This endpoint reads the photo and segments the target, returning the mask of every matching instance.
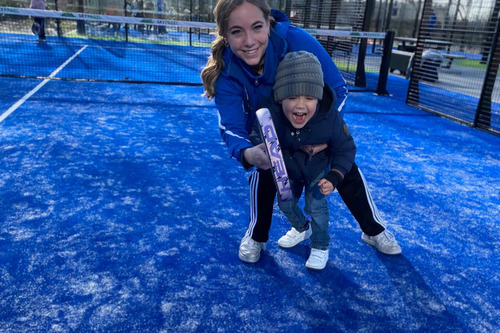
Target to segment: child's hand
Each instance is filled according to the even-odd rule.
[[[327,195],[331,194],[334,190],[335,188],[332,183],[324,178],[323,178],[318,182],[318,186],[320,187],[320,192],[325,195]]]

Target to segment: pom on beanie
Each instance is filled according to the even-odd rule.
[[[302,95],[314,97],[320,100],[322,99],[324,83],[323,77],[323,73],[320,62],[315,55],[305,51],[299,51],[297,52],[289,52],[280,63],[277,70],[274,87],[274,97],[276,101],[281,101],[289,97]]]

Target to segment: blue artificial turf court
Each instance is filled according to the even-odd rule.
[[[362,241],[360,229],[336,192],[329,197],[331,242],[329,262],[323,271],[309,271],[304,265],[310,251],[307,242],[285,251],[275,243],[290,227],[276,206],[268,247],[257,264],[245,264],[238,259],[238,247],[248,222],[248,175],[228,154],[218,132],[216,109],[199,86],[188,86],[0,78],[0,115],[8,114],[0,123],[0,332],[395,332],[500,332],[500,138],[403,104],[408,80],[390,76],[388,87],[393,96],[378,96],[365,92],[351,93],[344,115],[358,147],[356,160],[369,184],[375,202],[404,251],[398,256],[384,256]]]

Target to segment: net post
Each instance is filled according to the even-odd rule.
[[[128,0],[124,0],[123,8],[124,12],[124,16],[127,17],[129,16]],[[128,37],[129,27],[128,23],[125,23],[124,27],[125,35],[125,41],[128,42]]]
[[[393,44],[395,35],[395,31],[388,31],[385,37],[383,47],[383,53],[381,62],[380,67],[379,76],[376,93],[378,95],[390,95],[387,89],[388,76]]]
[[[192,10],[193,12],[193,6],[192,1],[194,0],[190,0],[190,10],[189,21],[193,21]],[[193,45],[192,40],[192,36],[193,30],[190,26],[189,31],[189,45],[191,46]]]

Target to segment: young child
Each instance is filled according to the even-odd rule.
[[[303,51],[288,53],[278,66],[275,82],[273,89],[275,101],[267,101],[265,107],[269,108],[275,125],[288,173],[293,194],[293,200],[286,202],[278,201],[279,206],[293,227],[287,234],[280,238],[278,243],[281,247],[289,248],[310,237],[311,252],[305,267],[321,270],[325,267],[329,256],[328,250],[330,238],[328,233],[329,213],[326,198],[342,181],[345,175],[351,168],[354,162],[356,147],[345,123],[335,106],[335,93],[324,83],[321,64],[313,54]],[[310,216],[310,220],[305,216],[298,203],[304,189],[305,204],[304,212]]]

